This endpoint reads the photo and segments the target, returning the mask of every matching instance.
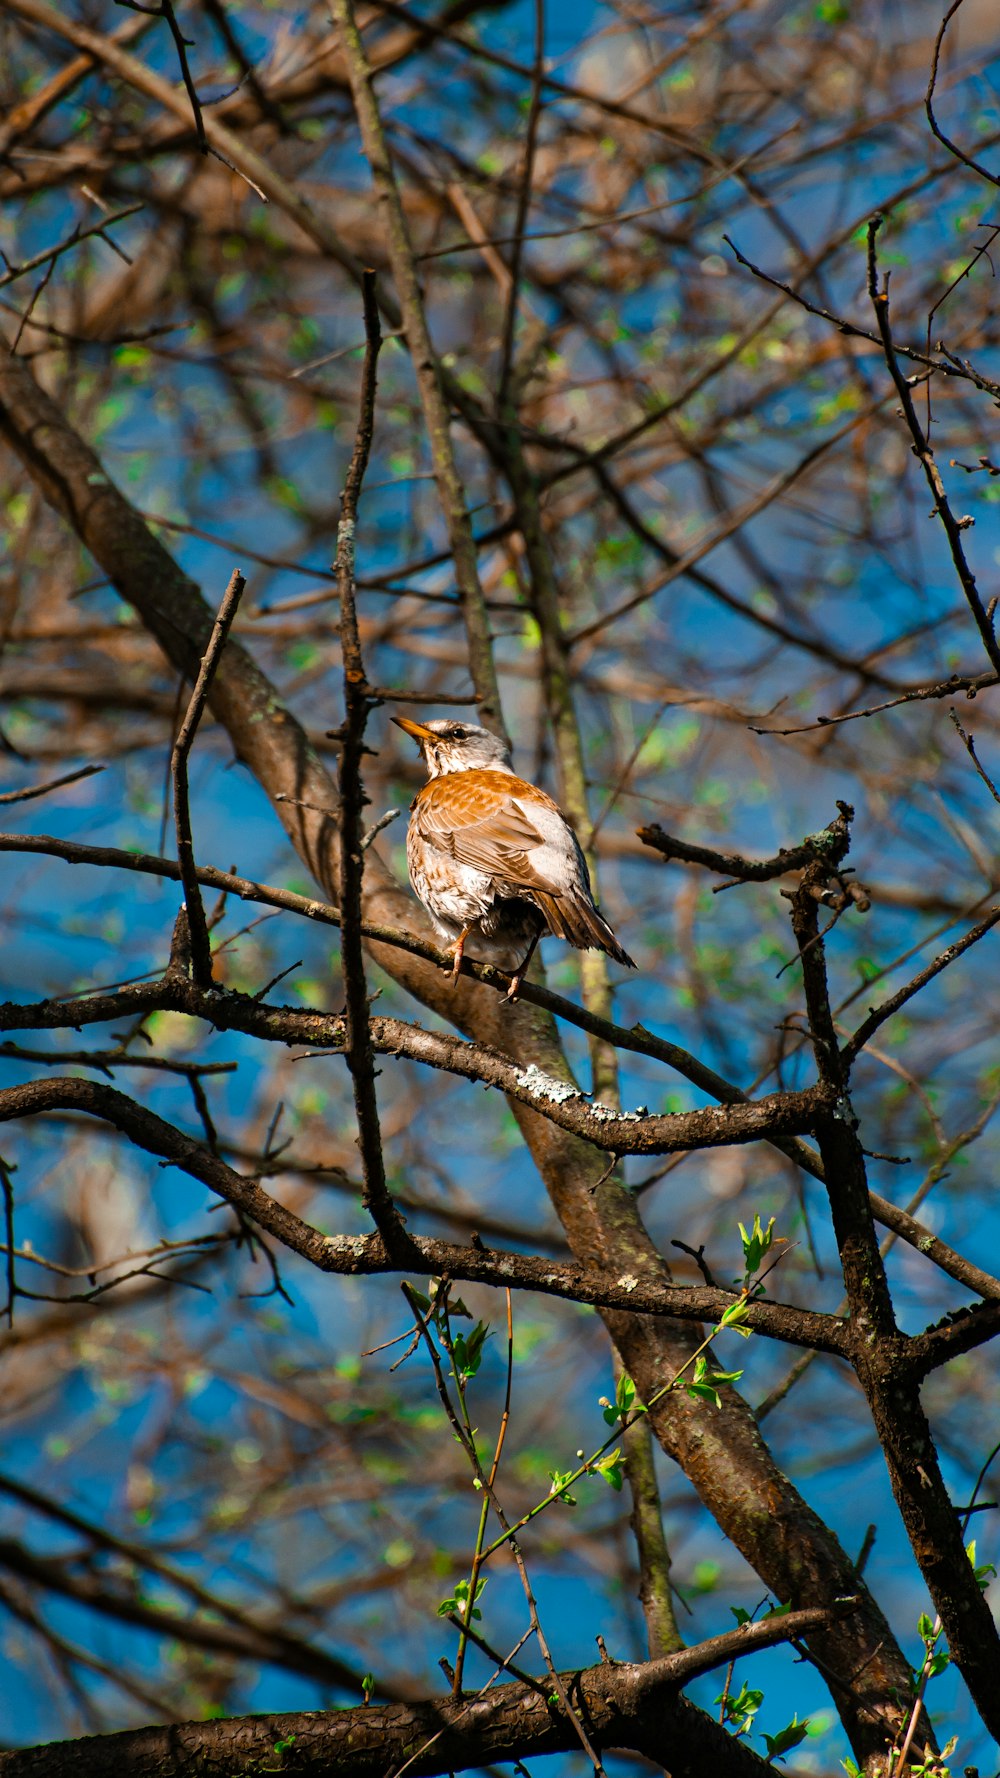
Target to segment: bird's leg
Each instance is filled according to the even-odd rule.
[[[516,1000],[523,979],[542,934],[540,930],[534,935],[524,958],[513,973],[506,997],[508,1001]]]
[[[456,942],[452,956],[451,984],[453,988],[458,980],[463,956],[465,943],[472,929],[472,925],[467,925],[461,932]]]

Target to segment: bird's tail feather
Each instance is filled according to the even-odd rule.
[[[580,949],[597,949],[603,951],[619,963],[632,968],[637,967],[617,939],[609,924],[592,904],[582,896],[553,896],[537,891],[534,898],[545,918],[550,932]]]

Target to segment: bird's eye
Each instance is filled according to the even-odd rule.
[[[467,736],[467,732],[465,728],[460,725],[453,725],[450,731],[450,737],[455,740],[464,740]]]

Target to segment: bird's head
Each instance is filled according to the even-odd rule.
[[[418,742],[430,777],[472,769],[512,772],[509,749],[501,738],[475,724],[443,719],[422,723],[403,717],[392,717],[393,722]]]

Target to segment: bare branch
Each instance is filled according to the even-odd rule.
[[[38,267],[50,264],[85,240],[96,235],[104,236],[109,227],[137,213],[146,207],[141,203],[133,203],[87,228],[75,229],[67,239],[54,248],[41,251],[28,260],[16,266],[10,266],[0,278],[0,290]]]
[[[688,842],[667,834],[657,824],[637,830],[641,842],[662,854],[666,859],[701,865],[741,882],[766,881],[791,872],[801,870],[818,861],[833,860],[842,843],[854,813],[848,804],[839,803],[841,813],[821,832],[807,837],[798,847],[780,849],[772,859],[748,860],[737,854],[725,853]],[[715,892],[731,885],[716,885]]]
[[[386,228],[387,245],[407,339],[423,407],[436,481],[449,535],[469,648],[469,669],[476,691],[480,716],[487,726],[503,733],[503,718],[493,659],[491,636],[480,583],[475,543],[450,438],[449,421],[436,358],[427,325],[406,218],[401,203],[372,80],[371,70],[354,14],[353,0],[333,0],[332,13],[338,26],[361,135]]]
[[[238,570],[234,570],[220,606],[189,702],[172,750],[171,769],[174,786],[174,807],[178,860],[184,891],[191,950],[191,964],[195,979],[203,987],[212,984],[211,949],[195,864],[188,793],[188,759],[202,713],[245,586],[245,581]]]
[[[345,1276],[375,1275],[400,1269],[381,1236],[324,1236],[265,1192],[257,1179],[238,1173],[210,1149],[116,1089],[101,1083],[59,1076],[0,1091],[0,1123],[71,1109],[111,1124],[137,1146],[184,1170],[250,1218],[269,1234],[322,1271]],[[425,1238],[410,1238],[405,1255],[405,1268],[427,1276],[443,1276],[513,1288],[524,1288],[632,1313],[659,1314],[686,1321],[718,1320],[739,1298],[738,1293],[668,1285],[656,1279],[604,1276],[594,1269],[479,1247],[465,1248]],[[788,1343],[815,1345],[837,1356],[847,1353],[845,1324],[819,1314],[757,1299],[747,1305],[746,1325]]]
[[[57,789],[99,773],[106,769],[104,765],[91,764],[43,783],[17,790],[0,793],[0,804],[12,804],[37,798]]]
[[[948,150],[958,160],[995,186],[1000,186],[1000,177],[992,173],[979,162],[964,152],[939,126],[933,106],[933,100],[938,77],[941,51],[949,24],[961,7],[963,0],[953,0],[945,13],[935,38],[931,67],[925,98],[925,110],[932,133]]]
[[[928,965],[880,1006],[872,1010],[841,1050],[845,1064],[849,1066],[860,1053],[875,1031],[940,973],[975,944],[1000,921],[1000,907],[995,907],[962,938],[946,948]]]
[[[381,341],[374,272],[365,271],[362,285],[366,347],[361,378],[360,409],[354,445],[341,498],[336,564],[340,602],[345,718],[342,730],[339,779],[340,808],[341,953],[346,999],[346,1059],[352,1079],[364,1181],[363,1201],[390,1250],[403,1254],[409,1246],[403,1225],[387,1187],[382,1150],[362,939],[362,903],[364,860],[361,819],[367,798],[361,782],[361,763],[365,751],[364,734],[373,701],[365,673],[358,627],[355,585],[355,538],[359,498],[373,439],[378,358]]]
[[[899,367],[890,323],[888,290],[879,288],[876,240],[884,218],[878,214],[868,225],[868,292],[875,314],[887,366],[901,403],[904,417],[913,442],[913,450],[920,463],[934,500],[934,509],[943,525],[958,578],[980,633],[984,648],[995,672],[1000,674],[1000,651],[993,624],[984,607],[964,549],[961,526],[953,514],[927,434],[918,417],[912,395],[912,380],[905,378]]]

